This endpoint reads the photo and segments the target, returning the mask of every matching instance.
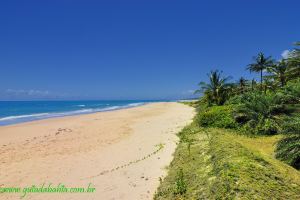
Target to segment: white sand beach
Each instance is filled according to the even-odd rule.
[[[41,186],[44,182],[46,186],[51,182],[53,187],[61,183],[67,187],[87,187],[90,183],[96,190],[90,193],[28,193],[24,199],[38,200],[43,199],[106,199],[126,199],[130,200],[141,199],[152,199],[159,182],[159,178],[166,175],[166,167],[171,161],[178,139],[176,135],[184,126],[191,122],[194,115],[194,109],[183,104],[171,102],[172,103],[153,103],[138,107],[120,110],[83,115],[49,119],[14,125],[0,127],[0,171],[1,187],[28,187],[32,185]],[[19,199],[20,193],[15,194],[1,193],[0,199]]]

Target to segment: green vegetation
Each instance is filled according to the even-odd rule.
[[[192,101],[184,101],[180,103],[193,107],[195,107],[195,109],[198,105],[198,101],[194,100],[190,100]]]
[[[209,105],[214,104],[219,105],[223,105],[226,100],[228,97],[228,96],[227,92],[230,87],[230,84],[228,84],[228,79],[229,81],[230,77],[222,77],[222,72],[220,72],[217,70],[213,71],[212,70],[210,74],[208,74],[209,78],[209,83],[201,82],[199,83],[200,89],[195,92],[198,93],[204,92],[204,98],[207,102]]]
[[[235,121],[239,123],[242,128],[243,132],[247,134],[270,135],[277,134],[280,130],[281,116],[285,115],[288,112],[285,106],[282,102],[281,96],[275,93],[273,93],[262,95],[261,93],[253,92],[249,92],[249,93],[242,95],[241,99],[239,104],[235,105],[234,113]]]
[[[297,116],[290,119],[286,119],[282,126],[283,131],[287,136],[282,139],[282,140],[278,142],[277,146],[276,157],[281,160],[284,161],[297,169],[300,169],[300,117],[297,117]]]
[[[296,48],[289,53],[289,57],[277,62],[261,53],[254,57],[254,61],[245,68],[251,72],[259,72],[260,81],[248,80],[242,77],[236,82],[230,82],[229,76],[223,76],[222,72],[215,70],[208,75],[209,83],[200,82],[200,88],[197,93],[201,92],[203,96],[197,102],[185,103],[196,108],[197,113],[192,124],[186,127],[179,133],[180,141],[175,152],[174,159],[169,167],[167,177],[161,183],[155,195],[155,199],[264,199],[300,199],[300,147],[300,50]]]
[[[261,91],[263,88],[263,71],[267,69],[267,68],[272,66],[274,62],[272,58],[269,56],[270,57],[265,57],[264,53],[260,52],[255,58],[254,56],[254,62],[248,65],[247,69],[251,72],[258,72],[260,73],[260,77]]]
[[[207,108],[201,112],[199,114],[197,119],[199,124],[204,127],[209,127],[228,128],[236,128],[238,125],[235,120],[232,113],[232,106],[212,106],[214,107],[209,107]]]
[[[277,150],[276,157],[284,161],[294,167],[298,169],[300,168],[300,159],[299,161],[300,153],[300,136],[298,135],[294,135],[296,136],[290,136],[283,139],[277,144]]]
[[[236,131],[217,128],[204,128],[199,126],[195,117],[194,123],[186,127],[179,133],[180,141],[175,152],[173,160],[168,169],[168,174],[161,183],[155,195],[154,199],[158,200],[163,199],[168,199],[172,200],[181,199],[284,199],[295,200],[300,198],[300,172],[284,163],[274,158],[274,144],[283,137],[279,135],[264,137],[248,137],[237,133]],[[188,140],[194,141],[188,150]]]
[[[209,76],[209,83],[200,82],[200,90],[203,94],[199,101],[198,108],[199,113],[198,122],[201,126],[236,129],[239,133],[249,135],[265,135],[284,134],[287,136],[278,143],[276,157],[281,160],[299,169],[300,167],[299,141],[300,126],[293,126],[298,121],[300,121],[300,116],[295,113],[299,113],[300,93],[300,50],[296,48],[290,52],[288,57],[276,62],[271,56],[267,57],[261,52],[254,57],[254,61],[245,68],[251,72],[258,72],[260,75],[260,84],[253,80],[251,82],[242,77],[235,83],[228,82],[229,77],[223,77],[222,73],[217,70],[211,72]],[[292,131],[286,127],[294,127]]]

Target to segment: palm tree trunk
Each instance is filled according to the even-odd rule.
[[[282,76],[280,78],[281,83],[281,87],[284,87],[285,83],[285,78],[286,77]]]

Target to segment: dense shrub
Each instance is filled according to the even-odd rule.
[[[284,118],[284,123],[282,125],[282,133],[286,134],[295,135],[295,134],[300,135],[300,115],[298,114],[293,114],[295,115]]]
[[[214,107],[209,107],[207,108],[203,111],[199,113],[197,119],[200,126],[209,127],[228,128],[236,128],[238,125],[235,121],[232,114],[232,106],[212,106]]]
[[[298,104],[300,101],[300,79],[296,79],[298,80],[294,80],[290,82],[288,82],[288,83],[282,90],[283,95],[285,99],[285,103],[294,104]]]
[[[298,169],[300,169],[300,120],[299,116],[297,116],[293,118],[288,120],[288,118],[284,124],[283,123],[283,128],[282,132],[287,135],[287,136],[278,142],[276,149],[276,158],[280,159],[281,160]]]
[[[296,168],[296,169],[300,169],[300,135],[295,135],[291,136],[288,136],[278,142],[276,150],[276,158],[277,158]]]
[[[280,123],[277,121],[273,119],[266,119],[260,118],[258,121],[252,120],[249,121],[242,126],[241,130],[244,134],[251,135],[272,135],[277,134],[280,130]]]
[[[241,95],[236,95],[230,98],[226,101],[225,105],[229,105],[238,104],[242,103],[244,101],[243,99],[245,96],[245,94],[239,94]]]
[[[240,101],[240,103],[235,105],[234,114],[234,118],[236,122],[242,125],[242,131],[248,134],[265,135],[270,135],[278,133],[280,130],[281,119],[287,112],[286,106],[282,102],[282,96],[277,94],[272,93],[268,94],[264,94],[260,92],[251,92],[231,100],[234,102]]]

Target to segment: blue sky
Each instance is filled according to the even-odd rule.
[[[43,99],[148,99],[177,98],[189,96],[197,87],[198,82],[207,80],[207,73],[213,69],[223,70],[224,74],[230,75],[237,79],[241,76],[251,78],[256,76],[245,71],[245,66],[251,62],[252,57],[261,51],[279,60],[281,53],[285,50],[293,48],[292,43],[300,40],[299,12],[300,2],[296,0],[276,1],[241,0],[197,1],[158,0],[118,1],[113,0],[101,1],[77,1],[73,0],[45,1],[16,1],[0,1],[0,100]]]

